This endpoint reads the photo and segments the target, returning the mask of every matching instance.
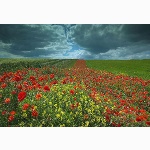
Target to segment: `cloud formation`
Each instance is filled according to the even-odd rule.
[[[75,42],[81,46],[85,48],[86,48],[86,50],[91,52],[95,54],[97,54],[101,52],[105,52],[109,50],[109,49],[113,49],[119,47],[119,46],[123,46],[125,42],[121,39],[119,38],[120,36],[121,25],[98,25],[86,24],[84,25],[77,25],[76,27],[72,28],[72,37]]]
[[[61,26],[53,25],[16,25],[12,24],[14,25],[0,25],[0,37],[1,43],[5,43],[5,45],[9,45],[11,46],[7,49],[4,50],[10,53],[17,55],[21,55],[25,57],[37,57],[42,54],[43,55],[49,54],[51,53],[55,53],[58,51],[62,51],[66,48],[68,48],[66,42],[66,40],[63,29]]]
[[[50,24],[52,25],[46,24],[47,25],[42,24],[38,25],[30,24],[5,24],[0,24],[0,57],[37,57],[64,58],[101,59],[146,59],[150,58],[150,24],[88,24]]]
[[[109,25],[97,25],[89,24],[91,25],[84,24],[86,25],[77,25],[76,27],[72,28],[72,37],[76,43],[85,48],[86,48],[86,50],[94,54],[104,53],[110,50],[111,49],[116,49],[119,47],[123,47],[136,45],[141,44],[148,44],[150,41],[150,25],[113,25],[115,24]]]

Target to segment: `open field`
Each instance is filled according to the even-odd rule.
[[[144,79],[150,79],[150,60],[87,60],[86,62],[88,67],[91,68],[98,70],[103,70],[114,73],[115,74],[123,74],[136,77],[134,76],[140,77]]]
[[[150,81],[148,75],[146,75],[147,69],[149,69],[148,60],[142,61],[142,64],[146,67],[139,67],[138,69],[131,63],[127,63],[130,65],[125,67],[125,62],[115,61],[95,61],[73,60],[61,60],[39,59],[24,59],[26,60],[21,59],[15,60],[1,59],[0,82],[0,126],[6,127],[10,126],[11,127],[38,127],[42,126],[47,127],[61,127],[65,126],[72,127],[96,127],[94,126],[103,127],[118,127],[122,126],[124,127],[128,126],[135,127],[139,126],[144,127],[150,126]],[[127,75],[135,71],[138,77],[132,77],[136,75],[134,74],[130,76]],[[137,62],[134,62],[135,66],[139,66],[141,63]]]
[[[1,58],[0,61],[0,74],[4,72],[11,71],[15,71],[20,70],[26,68],[36,68],[49,67],[66,68],[72,67],[72,66],[75,62],[77,60],[73,59],[75,60],[67,59],[47,59],[37,58],[33,59],[33,58],[31,59],[27,58],[15,59]]]

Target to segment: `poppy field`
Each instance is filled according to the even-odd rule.
[[[0,78],[0,126],[5,127],[146,127],[150,126],[150,80],[147,76],[142,78],[142,77],[133,76],[122,73],[118,74],[101,69],[95,69],[96,63],[93,69],[89,61],[81,60],[40,60],[36,61],[23,61],[16,63],[6,64],[8,63],[1,63]]]

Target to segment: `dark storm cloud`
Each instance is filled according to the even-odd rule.
[[[150,24],[127,24],[123,25],[117,24],[80,24],[50,24],[52,25],[46,24],[47,25],[42,24],[38,25],[30,24],[0,24],[0,57],[38,57],[71,58],[98,59],[121,59],[144,58],[150,58]]]
[[[123,34],[124,38],[125,38],[131,42],[140,42],[140,41],[144,43],[149,43],[150,41],[150,25],[148,24],[132,24],[134,25],[127,24],[129,25],[124,25],[122,29],[122,31],[124,35]]]
[[[7,24],[1,24],[0,27],[0,40],[2,43],[9,44],[11,45],[9,49],[7,49],[8,52],[12,54],[22,55],[25,56],[31,54],[31,56],[35,53],[37,57],[39,53],[44,54],[46,54],[47,51],[49,54],[48,50],[45,50],[44,47],[46,47],[50,45],[58,45],[58,43],[61,43],[62,46],[65,39],[65,35],[64,37],[61,27],[56,25],[55,26],[49,25],[23,25],[11,24],[13,25]],[[43,48],[39,50],[36,49],[39,48]],[[36,51],[36,53],[34,52],[30,52],[32,51]]]
[[[113,49],[120,46],[124,45],[125,41],[124,42],[121,38],[120,40],[120,35],[121,25],[89,25],[85,24],[87,25],[77,25],[74,29],[73,27],[72,33],[72,37],[76,43],[85,48],[89,51],[96,54],[96,53],[105,52],[109,50],[109,49]]]
[[[130,25],[132,24],[124,25],[113,25],[115,24],[109,25],[96,25],[90,24],[92,25],[85,24],[83,25],[77,25],[77,26],[72,28],[72,32],[71,35],[75,42],[93,54],[105,53],[106,52],[112,49],[116,49],[120,47],[132,46],[139,45],[148,44],[150,41],[150,25]],[[134,52],[136,51],[134,50],[133,50]],[[141,50],[142,52],[142,47]]]

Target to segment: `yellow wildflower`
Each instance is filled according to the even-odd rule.
[[[56,117],[59,118],[60,118],[60,114],[56,114]]]
[[[90,126],[89,125],[89,121],[86,121],[85,124],[86,127]]]
[[[25,119],[27,117],[27,113],[23,113],[22,115]]]

